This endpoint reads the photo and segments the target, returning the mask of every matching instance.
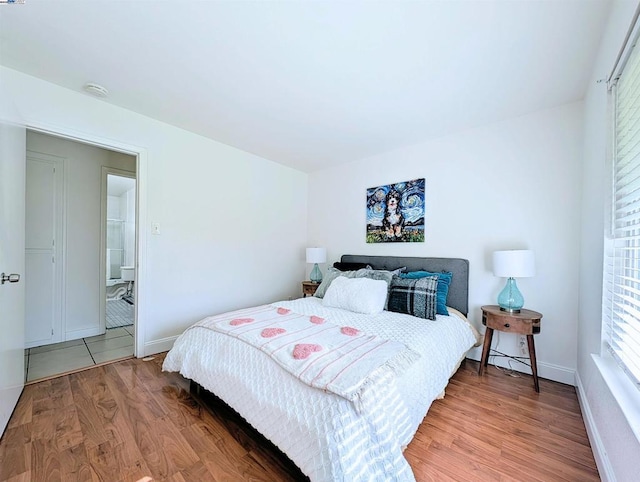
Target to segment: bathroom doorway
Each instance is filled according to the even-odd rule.
[[[128,332],[133,338],[135,321],[136,241],[136,182],[135,173],[107,168],[103,168],[103,184],[106,200],[103,195],[103,239],[104,245],[103,254],[104,278],[105,284],[103,317],[106,334]],[[131,344],[131,354],[133,354],[133,345]]]

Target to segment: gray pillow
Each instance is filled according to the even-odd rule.
[[[407,268],[402,267],[396,269],[392,271],[371,269],[362,269],[357,271],[356,277],[364,277],[376,280],[384,280],[387,284],[389,286],[394,275],[398,275]]]
[[[314,296],[319,298],[323,298],[328,288],[335,279],[339,276],[343,276],[349,278],[360,278],[362,277],[377,280],[381,280],[386,281],[388,288],[393,277],[406,269],[405,266],[392,271],[369,269],[371,268],[364,268],[353,271],[341,271],[335,268],[330,267],[317,289]]]
[[[314,296],[319,298],[323,298],[327,290],[333,281],[339,276],[344,276],[348,278],[352,278],[356,277],[357,271],[341,271],[333,267],[329,267],[320,284],[316,290]]]
[[[363,277],[376,280],[382,280],[386,282],[387,286],[387,298],[384,306],[384,310],[388,310],[389,291],[391,283],[393,277],[399,274],[406,269],[406,267],[402,267],[396,269],[392,271],[383,270],[367,269],[358,270],[356,277]]]

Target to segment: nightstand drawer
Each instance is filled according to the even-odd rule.
[[[309,296],[313,296],[315,293],[319,285],[319,283],[309,282],[311,281],[305,281],[303,282],[302,283],[302,287],[303,297]]]
[[[516,314],[512,315],[505,312],[504,314],[483,314],[483,324],[489,328],[495,329],[503,332],[507,332],[528,335],[540,333],[540,319],[524,319]]]

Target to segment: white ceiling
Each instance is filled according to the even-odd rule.
[[[78,0],[27,0],[27,4],[0,7],[0,64],[77,91],[88,81],[99,82],[111,91],[106,101],[303,171],[310,171],[365,157],[460,130],[581,99],[585,93],[595,54],[612,3],[608,0],[538,0],[312,1]]]

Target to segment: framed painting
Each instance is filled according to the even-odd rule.
[[[425,178],[368,188],[366,210],[367,216],[366,239],[367,243],[403,242],[424,242],[425,194]]]

